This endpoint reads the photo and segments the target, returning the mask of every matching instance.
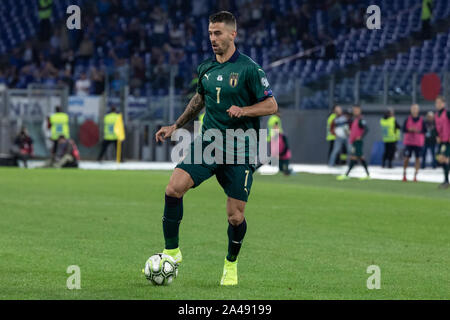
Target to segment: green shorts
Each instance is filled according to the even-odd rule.
[[[439,146],[437,154],[445,157],[450,158],[450,143],[446,142],[448,143],[441,143]]]
[[[361,140],[357,140],[359,141],[354,141],[352,145],[351,155],[354,156],[358,157],[362,157],[363,155],[363,141]]]
[[[189,163],[182,161],[175,167],[182,169],[190,175],[194,183],[193,188],[197,187],[204,181],[214,175],[228,197],[247,202],[249,197],[253,179],[252,175],[255,170],[255,166],[252,164],[215,164],[217,163],[208,164],[203,161],[199,164]]]

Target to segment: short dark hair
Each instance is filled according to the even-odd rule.
[[[227,11],[221,11],[210,15],[209,20],[210,23],[219,23],[223,22],[224,24],[232,26],[235,30],[236,28],[236,20],[233,14]]]
[[[56,113],[60,113],[62,111],[60,106],[56,106],[55,109]]]
[[[443,95],[439,95],[435,98],[438,99],[442,100],[440,101],[446,102],[446,100],[444,96]]]

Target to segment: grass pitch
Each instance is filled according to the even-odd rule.
[[[0,169],[0,299],[450,299],[450,190],[437,190],[437,184],[382,181],[336,181],[334,176],[301,174],[293,177],[255,175],[250,198],[246,211],[248,229],[239,260],[239,285],[235,287],[220,287],[219,283],[227,247],[225,203],[226,197],[214,177],[190,192],[184,197],[184,217],[181,227],[180,242],[184,260],[177,279],[169,287],[154,287],[140,273],[147,258],[163,249],[161,221],[164,203],[164,191],[171,172],[139,171],[30,170]],[[67,290],[67,267],[76,264],[81,268],[81,290]],[[369,290],[366,286],[368,265],[378,265],[381,271],[381,290]]]

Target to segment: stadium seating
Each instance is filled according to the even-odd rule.
[[[0,30],[0,55],[5,54],[15,47],[19,47],[23,42],[35,36],[39,30],[38,9],[38,1],[20,0],[2,0],[0,3],[0,24],[2,27]],[[81,5],[86,0],[54,0],[53,18],[57,21],[63,19],[66,15],[66,10],[68,6],[74,4]]]
[[[240,30],[239,49],[267,69],[268,77],[276,95],[291,95],[297,83],[306,86],[338,71],[343,71],[356,64],[363,58],[369,57],[391,45],[411,36],[421,28],[421,3],[414,0],[369,0],[344,2],[335,8],[325,8],[321,1],[311,7],[307,28],[314,45],[324,45],[318,34],[324,33],[334,40],[336,58],[323,59],[324,49],[318,50],[315,55],[291,61],[275,68],[267,68],[272,61],[303,51],[307,48],[305,41],[290,34],[287,42],[282,39],[287,35],[280,33],[280,21],[295,18],[307,1],[285,0],[270,0],[270,7],[276,20],[264,19],[260,26],[247,22],[245,30]],[[403,94],[411,91],[410,79],[413,71],[425,72],[448,69],[450,56],[449,50],[437,50],[443,46],[450,47],[450,34],[444,33],[431,40],[425,41],[421,47],[412,47],[409,52],[401,53],[394,59],[387,60],[382,64],[361,72],[361,96],[377,96],[383,88],[383,81],[379,71],[391,72],[390,82],[397,85],[392,94]],[[171,13],[171,2],[159,1],[161,9],[168,14],[168,20],[160,34],[164,41],[170,38],[170,30],[180,28],[184,36],[186,22],[193,25],[193,35],[181,49],[184,55],[177,61],[178,77],[183,83],[176,87],[176,93],[181,93],[190,80],[192,72],[201,61],[212,56],[207,37],[208,14],[218,9],[216,1],[202,0],[188,8],[190,18],[184,19],[179,6]],[[36,36],[39,26],[36,1],[18,0],[2,0],[0,4],[0,23],[6,27],[0,30],[0,55],[10,52],[13,48],[20,47],[26,40]],[[113,28],[98,17],[93,21],[96,33],[89,35],[95,43],[99,34],[105,33],[117,54],[129,61],[132,54],[129,50],[130,42],[127,31],[136,16],[135,12],[140,12],[140,27],[151,41],[157,41],[154,35],[156,24],[149,16],[155,6],[140,7],[141,2],[137,0],[120,0],[121,8]],[[116,66],[108,53],[96,48],[94,55],[87,59],[76,59],[72,76],[75,80],[80,73],[93,67],[104,68],[110,75],[112,88],[120,88],[123,79],[115,77]],[[382,28],[378,30],[369,30],[363,26],[363,14],[368,6],[374,4],[379,5],[382,13]],[[302,108],[327,108],[327,92],[323,90],[302,98]],[[167,86],[156,85],[151,81],[143,81],[142,85],[132,93],[138,95],[164,95],[168,93]],[[77,4],[84,8],[87,4],[86,0],[54,0],[54,21],[60,21],[66,15],[65,10],[68,5]],[[336,94],[341,101],[352,101],[352,79],[345,79],[337,85]],[[445,0],[436,0],[432,23],[450,16],[450,3]],[[240,10],[245,1],[227,1],[240,22],[250,13]],[[152,64],[152,52],[140,52],[147,67]],[[165,51],[162,64],[169,65],[171,57]],[[122,36],[125,40],[121,49],[116,42],[117,36]],[[354,16],[360,17],[361,21],[352,21]]]

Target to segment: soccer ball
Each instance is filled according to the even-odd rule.
[[[172,283],[173,279],[178,276],[178,267],[174,259],[170,256],[162,253],[159,253],[152,256],[146,261],[144,269],[144,273],[147,279],[148,280],[155,285],[167,285]]]

